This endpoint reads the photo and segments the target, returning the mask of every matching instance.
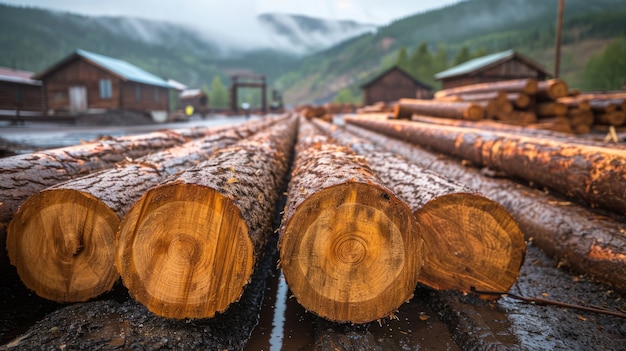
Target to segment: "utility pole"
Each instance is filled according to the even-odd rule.
[[[561,47],[562,25],[563,20],[564,4],[565,0],[558,0],[558,8],[557,17],[556,34],[555,47],[556,51],[555,55],[554,74],[554,78],[558,78],[560,73],[560,55]]]

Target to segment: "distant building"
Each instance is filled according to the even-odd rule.
[[[37,80],[32,79],[33,72],[22,71],[4,67],[0,67],[0,115],[9,116],[40,114],[45,110],[45,102],[43,96],[42,82]]]
[[[496,53],[471,60],[436,74],[435,79],[441,81],[442,85],[442,89],[446,89],[466,85],[515,79],[532,78],[539,80],[544,80],[551,76],[542,66],[530,59],[512,50]]]
[[[183,91],[179,95],[179,106],[188,114],[198,113],[203,117],[207,115],[209,111],[209,98],[205,92],[200,89],[188,89]]]
[[[363,93],[363,105],[371,105],[377,102],[392,102],[402,98],[416,98],[425,99],[432,98],[433,92],[433,88],[417,80],[401,68],[395,66],[380,74],[361,86]]]
[[[79,49],[70,55],[42,72],[35,74],[34,79],[42,80],[48,109],[57,112],[84,113],[109,110],[125,110],[150,113],[155,121],[164,121],[170,109],[169,90],[175,88],[165,80],[124,61]]]

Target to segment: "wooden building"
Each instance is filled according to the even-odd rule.
[[[182,91],[179,95],[179,106],[184,110],[187,115],[190,115],[194,113],[197,113],[204,117],[208,114],[209,110],[209,98],[205,92],[200,89],[187,89]]]
[[[134,111],[151,114],[154,120],[158,121],[165,120],[170,109],[169,92],[173,87],[165,80],[124,61],[79,49],[70,55],[42,72],[37,74],[33,77],[42,81],[48,110],[58,112],[85,113],[112,110],[123,110]]]
[[[45,102],[43,96],[42,82],[37,80],[32,79],[33,73],[31,72],[16,70],[10,68],[0,67],[0,115],[5,116],[36,115],[42,114],[45,110]]]
[[[377,102],[392,102],[402,98],[416,98],[425,99],[432,98],[433,94],[433,88],[417,80],[401,68],[394,66],[380,74],[361,86],[363,93],[363,105],[371,105]]]
[[[528,78],[533,78],[539,80],[544,80],[552,76],[542,66],[530,59],[512,50],[501,52],[477,58],[466,62],[439,73],[435,75],[435,79],[442,82],[442,89],[452,88],[465,85],[506,80]]]

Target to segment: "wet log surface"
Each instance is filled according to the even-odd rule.
[[[503,171],[512,176],[518,177],[555,190],[567,196],[587,203],[594,207],[600,207],[624,215],[626,210],[626,154],[621,150],[563,142],[555,140],[473,129],[442,126],[406,121],[384,121],[359,117],[351,117],[346,119],[348,123],[383,132],[385,134],[415,143],[439,152],[471,161],[479,165]]]
[[[303,120],[301,124],[286,208],[280,235],[280,262],[290,289],[298,301],[307,309],[332,321],[359,323],[364,323],[388,316],[410,297],[415,288],[422,263],[423,244],[417,224],[409,206],[397,197],[364,162],[348,149],[331,143],[310,123]]]
[[[116,138],[109,138],[80,145],[14,156],[0,159],[0,241],[3,246],[6,239],[6,226],[19,206],[30,196],[37,192],[55,184],[100,170],[113,167],[116,163],[128,159],[134,159],[144,156],[149,153],[182,144],[187,140],[184,135],[196,135],[197,131],[191,129],[185,131],[183,135],[172,131],[166,131]],[[0,274],[7,271],[8,262],[6,252],[3,248],[0,252]]]
[[[516,80],[511,80],[496,82],[480,83],[441,90],[435,93],[435,98],[439,98],[456,95],[474,93],[488,93],[496,91],[501,91],[509,93],[524,93],[530,95],[537,93],[538,87],[538,82],[534,79],[514,79]]]
[[[112,169],[95,173],[59,184],[33,195],[21,205],[8,227],[7,250],[11,261],[25,285],[42,297],[58,302],[79,302],[93,298],[111,289],[119,277],[114,265],[115,237],[120,221],[132,204],[148,190],[176,173],[183,171],[210,157],[214,152],[247,137],[275,120],[248,123],[238,127],[217,131],[210,136],[193,141],[131,161],[125,162]]]
[[[352,150],[365,158],[368,164],[397,195],[406,200],[413,210],[421,229],[421,235],[424,240],[424,263],[419,278],[419,282],[439,290],[454,290],[469,293],[471,289],[497,291],[507,291],[515,282],[524,258],[525,246],[524,235],[506,209],[496,202],[485,197],[473,189],[429,170],[396,154],[386,151],[381,147],[374,146],[367,140],[353,135],[322,121],[314,121],[315,125],[327,132],[337,143],[349,146]]]
[[[557,195],[552,195],[543,190],[534,189],[507,179],[493,178],[483,174],[483,170],[462,165],[459,160],[424,150],[413,145],[378,134],[365,129],[348,126],[348,130],[368,139],[427,168],[440,173],[478,190],[485,195],[503,205],[517,221],[528,240],[532,239],[534,243],[556,260],[580,273],[589,275],[595,279],[622,292],[626,292],[626,221],[621,215],[616,219],[593,211],[587,208],[568,201]]]
[[[230,304],[238,300],[254,269],[271,232],[272,215],[287,172],[296,132],[296,119],[292,118],[230,147],[218,151],[213,157],[149,190],[133,206],[123,219],[117,236],[116,265],[125,285],[133,297],[157,315],[172,318],[208,318],[226,310]]]
[[[394,107],[394,117],[400,119],[410,118],[412,114],[419,114],[440,117],[460,119],[471,120],[479,120],[485,118],[485,109],[481,104],[470,102],[443,102],[435,100],[430,100],[408,99],[405,98],[398,101]]]

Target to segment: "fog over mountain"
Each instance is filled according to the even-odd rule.
[[[124,36],[131,39],[166,47],[171,46],[177,41],[191,41],[204,48],[197,48],[204,52],[209,51],[223,56],[263,49],[270,49],[298,56],[311,54],[333,46],[340,42],[363,33],[375,31],[377,26],[370,24],[363,24],[348,20],[327,20],[300,15],[268,13],[257,16],[251,20],[243,21],[240,30],[223,31],[198,23],[188,23],[184,24],[131,17],[91,16],[76,15],[70,16],[63,12],[53,11],[57,15],[73,21],[78,25],[83,25],[87,31],[89,26],[95,25],[117,36]]]

